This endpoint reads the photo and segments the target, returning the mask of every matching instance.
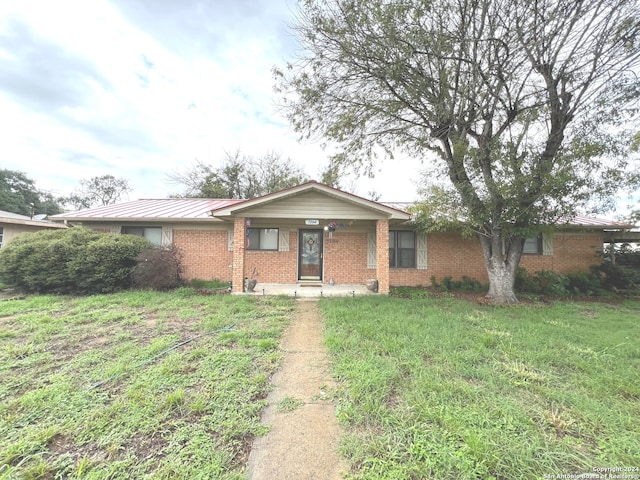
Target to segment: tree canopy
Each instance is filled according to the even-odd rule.
[[[186,172],[169,174],[169,178],[172,182],[184,186],[186,190],[183,195],[187,197],[247,199],[267,194],[302,183],[307,180],[302,170],[298,167],[288,158],[283,158],[280,154],[271,152],[259,157],[243,155],[239,150],[234,153],[226,153],[222,166],[217,168],[199,161]]]
[[[317,135],[336,142],[342,149],[335,162],[370,166],[380,148],[391,158],[398,149],[432,162],[432,178],[445,178],[445,182],[422,184],[428,194],[424,207],[425,228],[442,225],[433,218],[456,219],[480,236],[491,286],[488,296],[499,301],[515,301],[513,282],[525,236],[541,224],[549,224],[571,216],[595,203],[606,204],[621,187],[639,180],[630,173],[627,153],[631,136],[625,127],[635,118],[640,87],[637,72],[640,65],[640,8],[636,0],[303,0],[293,28],[304,49],[298,59],[283,69],[275,69],[278,87],[283,94],[284,109],[294,127],[305,136]]]
[[[128,181],[123,178],[117,178],[112,175],[107,174],[100,176],[93,177],[90,179],[84,179],[80,181],[80,187],[75,190],[70,196],[62,199],[65,203],[75,206],[75,208],[82,209],[90,208],[96,206],[110,205],[122,200],[123,196],[132,191]]]
[[[0,210],[2,210],[27,216],[39,214],[47,214],[51,215],[63,212],[58,201],[52,194],[38,190],[34,181],[23,172],[4,169],[0,169]]]

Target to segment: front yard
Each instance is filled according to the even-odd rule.
[[[605,468],[621,467],[617,473],[640,479],[640,302],[615,305],[561,302],[552,305],[532,304],[505,308],[484,306],[453,299],[402,300],[375,297],[352,301],[323,301],[320,307],[328,327],[327,340],[334,363],[334,372],[340,383],[338,416],[347,433],[341,445],[357,479],[501,479],[569,478],[573,474],[607,475]]]
[[[630,475],[639,475],[640,435],[640,303],[607,304],[562,302],[499,308],[448,298],[410,300],[380,296],[320,300],[334,372],[340,386],[335,393],[338,417],[345,430],[341,451],[350,462],[353,479],[521,479],[596,472],[598,468],[625,467]],[[271,376],[282,358],[277,346],[284,327],[292,320],[294,300],[274,297],[203,296],[188,288],[169,293],[135,292],[78,298],[37,295],[0,302],[0,478],[179,478],[245,478],[247,457],[253,437],[267,432],[260,421]]]
[[[247,298],[224,296],[202,296],[187,288],[171,293],[135,292],[82,298],[38,296],[0,302],[0,479],[25,478],[164,478],[179,479],[244,478],[246,460],[253,437],[266,432],[259,418],[269,389],[269,379],[281,360],[277,347],[283,327],[288,324],[294,304],[291,300],[274,298],[255,300]]]

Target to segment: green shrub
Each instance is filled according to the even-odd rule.
[[[132,281],[132,271],[136,264],[136,257],[141,251],[153,247],[146,239],[131,235],[115,235],[102,233],[83,228],[72,228],[63,230],[43,231],[23,235],[15,239],[5,248],[0,251],[0,280],[7,284],[28,292],[43,293],[76,293],[83,294],[106,293],[129,288]]]
[[[133,272],[133,286],[137,288],[159,290],[165,290],[177,288],[181,283],[181,275],[182,271],[179,252],[176,248],[165,249],[155,248],[142,251],[137,257],[137,265]]]
[[[636,289],[640,287],[640,269],[632,265],[618,264],[612,264],[609,262],[604,262],[596,267],[595,266],[595,271],[601,275],[601,280],[604,288],[611,290],[625,290]]]
[[[489,286],[475,279],[466,276],[462,276],[461,280],[453,280],[451,276],[446,276],[442,279],[442,283],[438,283],[435,276],[431,276],[431,282],[432,288],[444,292],[458,291],[479,293],[488,291]]]
[[[563,296],[568,294],[567,285],[568,287],[569,280],[567,276],[550,270],[543,270],[535,273],[534,275],[540,286],[540,293],[547,295]]]
[[[545,270],[536,272],[532,275],[527,272],[524,268],[520,267],[516,270],[515,288],[516,292],[547,295],[562,296],[568,294],[569,278],[565,275],[556,272]]]
[[[600,276],[592,270],[588,272],[571,273],[573,274],[567,274],[568,282],[567,288],[570,294],[579,295],[596,296],[601,294],[603,287]]]

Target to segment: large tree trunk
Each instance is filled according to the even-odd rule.
[[[489,290],[486,297],[492,302],[503,304],[518,303],[514,288],[516,271],[522,254],[524,239],[520,237],[511,237],[503,238],[500,228],[493,228],[489,236],[483,235],[479,236],[490,283]]]

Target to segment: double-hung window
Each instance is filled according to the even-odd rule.
[[[0,248],[2,248],[3,242],[4,232],[3,227],[0,227]]]
[[[412,231],[389,231],[389,266],[392,268],[416,268],[416,244],[415,233]]]
[[[251,228],[248,230],[247,241],[247,250],[278,250],[278,244],[279,230],[276,228]]]
[[[121,234],[128,234],[135,235],[143,237],[148,240],[155,245],[160,246],[162,245],[162,227],[152,227],[130,226],[123,226],[121,230]]]

